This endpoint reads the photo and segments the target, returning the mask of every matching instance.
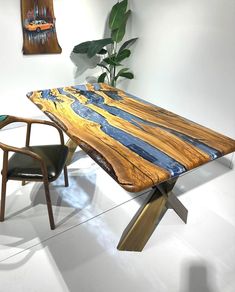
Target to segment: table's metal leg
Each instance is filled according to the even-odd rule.
[[[72,158],[76,150],[77,146],[77,144],[71,139],[69,139],[66,144],[68,146],[69,150],[69,152],[67,158],[66,165],[69,166],[67,165],[71,164]]]
[[[186,223],[187,219],[187,210],[182,204],[172,193],[168,194],[172,189],[176,182],[176,180],[173,180],[163,183],[156,187],[155,187],[154,191],[143,205],[142,205],[124,231],[117,247],[119,250],[132,251],[142,251],[147,242],[151,236],[156,227],[164,215],[168,207],[172,207],[184,222]]]
[[[153,232],[158,222],[164,214],[166,210],[167,197],[162,195],[160,191],[157,188],[154,193],[148,199],[138,211],[133,218],[124,231],[122,236],[117,247],[119,250],[132,251],[142,251],[142,250]]]
[[[183,204],[179,201],[177,197],[171,193],[168,197],[168,208],[172,208],[183,221],[186,225],[187,221],[188,211]]]
[[[177,180],[178,179],[172,179],[157,186],[163,195],[167,195],[168,198],[167,203],[167,208],[170,208],[174,210],[177,214],[183,221],[185,223],[187,223],[188,210],[185,207],[171,191],[173,188]]]

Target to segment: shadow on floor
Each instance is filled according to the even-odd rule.
[[[0,232],[1,244],[6,247],[0,251],[0,261],[15,253],[17,253],[18,249],[26,249],[55,235],[80,223],[78,219],[80,212],[90,206],[94,196],[96,184],[96,173],[90,169],[90,173],[85,175],[69,176],[69,187],[64,187],[64,181],[63,176],[57,179],[54,183],[50,184],[50,191],[56,228],[53,232],[50,230],[44,189],[42,183],[29,184],[25,186],[21,186],[11,194],[7,196],[5,221],[0,224]]]
[[[216,283],[215,278],[216,280],[215,272],[214,268],[207,263],[203,262],[192,262],[194,263],[187,264],[183,269],[182,275],[182,279],[183,287],[178,291],[185,292],[218,292],[218,290],[216,287]]]

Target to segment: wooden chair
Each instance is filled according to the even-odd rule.
[[[17,180],[22,181],[22,185],[26,181],[42,181],[44,184],[45,194],[51,230],[55,229],[55,226],[49,189],[49,183],[57,179],[64,169],[64,176],[65,186],[68,186],[68,177],[67,173],[66,160],[68,153],[68,147],[64,143],[64,139],[62,130],[58,126],[51,122],[43,120],[21,118],[7,115],[0,115],[0,130],[7,125],[15,122],[26,123],[27,127],[26,140],[25,147],[21,148],[16,147],[4,144],[0,142],[0,147],[3,151],[2,185],[1,194],[1,202],[0,221],[4,221],[6,194],[6,185],[8,180]],[[31,129],[32,124],[39,124],[52,126],[57,129],[60,137],[60,144],[52,145],[29,146]],[[9,159],[9,152],[15,152]]]

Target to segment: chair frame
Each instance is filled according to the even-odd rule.
[[[43,177],[43,179],[27,179],[27,181],[39,181],[43,182],[44,186],[47,206],[49,218],[50,226],[53,231],[55,228],[54,218],[53,214],[51,201],[49,187],[49,183],[57,179],[58,176],[52,179],[48,180],[48,174],[46,165],[43,159],[37,154],[27,149],[11,146],[0,142],[0,147],[3,151],[3,159],[2,178],[1,201],[0,218],[0,222],[4,221],[5,214],[6,192],[6,185],[8,180],[17,180],[22,181],[22,185],[26,181],[22,179],[7,178],[8,166],[8,156],[9,152],[21,153],[27,155],[40,162],[41,169]],[[62,130],[56,125],[52,122],[44,120],[33,119],[17,117],[13,116],[6,116],[6,119],[0,122],[0,129],[1,129],[9,124],[17,122],[23,123],[27,123],[27,127],[25,147],[29,147],[30,142],[31,128],[32,124],[39,124],[51,126],[57,129],[58,133],[59,133],[61,145],[64,145],[64,139]],[[67,167],[65,164],[64,169],[64,176],[65,186],[68,187],[68,178]]]

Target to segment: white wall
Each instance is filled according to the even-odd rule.
[[[86,74],[75,80],[74,75],[76,70],[74,65],[70,59],[70,54],[74,45],[84,41],[103,37],[104,27],[107,15],[112,5],[115,1],[105,0],[94,1],[92,0],[72,0],[68,1],[60,0],[54,0],[54,10],[57,21],[56,24],[57,35],[59,43],[62,48],[62,54],[56,55],[33,55],[23,56],[22,51],[23,38],[22,36],[21,21],[20,0],[0,0],[0,33],[1,37],[0,50],[0,84],[1,114],[12,114],[26,116],[37,116],[42,114],[26,97],[26,93],[31,90],[42,89],[74,84],[76,82],[84,83]]]
[[[235,116],[234,112],[235,104],[235,1],[231,0],[144,0],[131,0],[131,7],[133,11],[131,30],[132,36],[139,36],[139,40],[133,51],[132,62],[131,66],[137,78],[128,84],[128,90],[141,96],[159,105],[235,138]]]

